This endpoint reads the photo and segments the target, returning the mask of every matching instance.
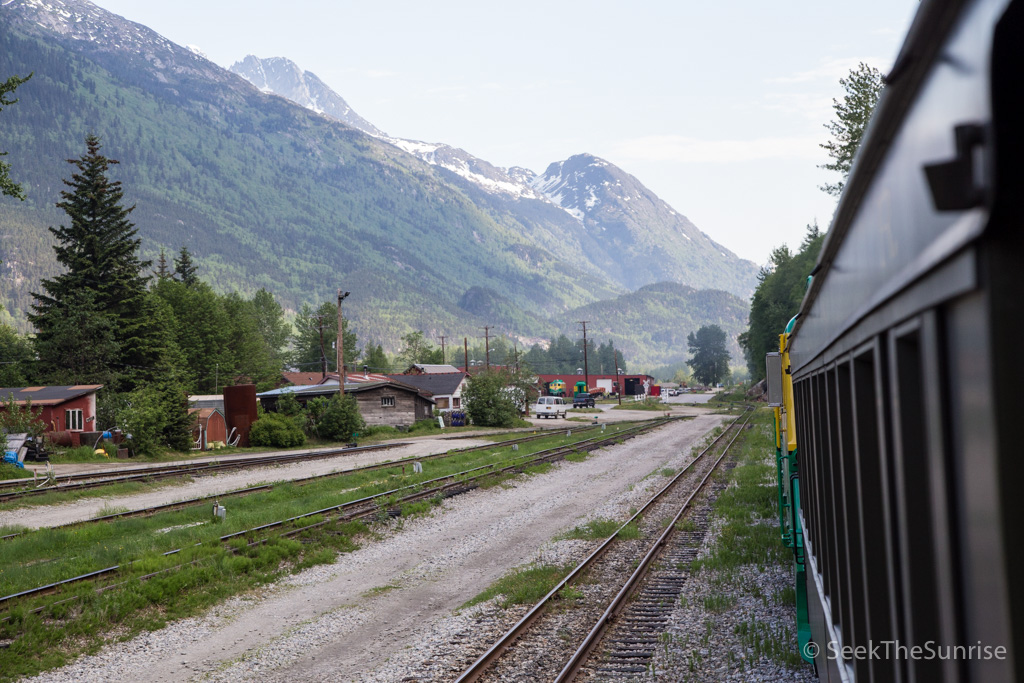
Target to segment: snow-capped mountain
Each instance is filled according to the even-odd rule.
[[[699,288],[715,287],[746,296],[753,290],[757,268],[712,240],[633,177],[607,161],[584,153],[550,165],[541,176],[524,167],[501,168],[449,144],[417,141],[380,134],[372,126],[349,123],[454,176],[452,181],[461,182],[477,203],[509,215],[527,229],[530,239],[594,274],[600,273],[633,290],[658,281],[673,281]],[[316,99],[310,96],[308,82],[326,88],[320,79],[286,59],[262,60],[250,56],[231,68],[264,91],[278,94],[306,107],[349,121],[325,110],[320,104],[329,97],[321,91]],[[329,90],[331,96],[343,103],[343,99]]]
[[[208,59],[196,48],[187,48],[174,43],[147,27],[107,11],[86,0],[0,0],[0,7],[13,10],[5,18],[16,23],[21,30],[50,40],[55,36],[61,41],[86,54],[115,54],[133,64],[145,77],[151,77],[173,95],[175,85],[184,81],[212,81],[227,85],[236,80],[233,76]]]
[[[289,59],[278,57],[260,59],[253,55],[247,55],[244,59],[235,63],[229,67],[231,71],[243,77],[262,91],[279,95],[316,112],[330,116],[370,135],[383,136],[383,132],[355,112],[342,97],[330,88],[318,77],[310,71],[304,71],[296,64]]]

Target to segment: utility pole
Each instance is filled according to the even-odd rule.
[[[344,292],[339,288],[337,292],[337,358],[336,360],[339,373],[339,391],[341,396],[344,396],[345,391],[344,386],[346,378],[346,371],[344,363],[343,328],[342,301],[349,296],[350,292]]]
[[[469,370],[468,347],[468,337],[464,337],[464,344],[465,364],[464,368],[466,373],[469,374]]]
[[[615,367],[618,386],[618,405],[621,406],[621,397],[624,390],[624,378],[621,376],[618,358],[619,351],[613,351],[613,357],[615,360]]]
[[[590,388],[589,381],[589,374],[587,360],[587,340],[586,325],[591,321],[577,321],[582,325],[583,331],[583,341],[584,363],[585,382],[587,386],[588,392]]]
[[[327,369],[327,361],[324,347],[323,330],[323,316],[318,316],[319,341],[321,353],[322,379],[326,379]]]
[[[490,326],[484,326],[485,334],[485,369],[489,372],[489,332]]]
[[[443,335],[440,337],[442,349],[442,364],[446,364],[445,345],[445,341],[446,337]]]

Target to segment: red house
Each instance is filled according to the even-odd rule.
[[[0,388],[0,411],[5,411],[8,402],[12,397],[16,405],[23,406],[30,403],[33,408],[42,408],[40,420],[45,423],[47,432],[60,431],[76,432],[89,431],[100,431],[101,427],[96,424],[96,393],[103,385],[76,385],[72,386],[42,386],[11,388]]]

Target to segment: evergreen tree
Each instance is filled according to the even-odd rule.
[[[276,366],[276,372],[282,371],[285,361],[285,349],[288,343],[291,332],[290,325],[284,320],[284,311],[273,295],[262,287],[253,296],[251,303],[251,313],[254,319],[256,328],[267,354]]]
[[[833,106],[837,119],[824,125],[834,139],[820,146],[826,150],[833,161],[819,166],[824,169],[842,173],[842,178],[837,183],[820,186],[822,190],[837,197],[841,194],[847,178],[852,167],[853,160],[873,111],[884,85],[881,73],[876,69],[862,62],[845,77],[840,79],[840,84],[846,92],[842,102],[834,99]]]
[[[195,273],[198,269],[191,259],[191,252],[189,252],[187,247],[182,247],[177,257],[174,261],[174,274],[177,279],[190,287],[199,284],[199,275]]]
[[[326,358],[327,371],[332,372],[337,371],[336,352],[332,345],[337,340],[337,309],[336,302],[329,301],[323,303],[315,310],[307,303],[301,307],[296,317],[291,364],[300,370],[315,372],[320,370],[322,359],[321,350]],[[357,338],[355,333],[349,331],[348,319],[343,320],[343,330],[344,361],[349,367],[354,366],[358,357]],[[323,345],[321,349],[321,326]]]
[[[739,336],[739,344],[743,349],[751,379],[756,382],[765,377],[765,353],[778,351],[778,337],[784,330],[788,322],[798,311],[807,286],[807,278],[817,260],[824,238],[817,225],[807,225],[807,231],[799,252],[794,254],[785,246],[776,249],[772,252],[769,265],[758,274],[759,283],[751,300],[748,330]]]
[[[367,366],[370,372],[377,373],[387,373],[392,371],[391,365],[390,361],[381,344],[369,345],[364,348],[364,355],[362,363]]]
[[[119,163],[100,154],[100,138],[90,134],[86,139],[87,152],[82,158],[68,160],[77,170],[65,184],[69,189],[61,192],[62,200],[56,205],[70,217],[70,225],[49,229],[56,239],[54,249],[57,259],[67,270],[54,278],[41,280],[45,293],[32,293],[35,300],[29,318],[37,330],[36,347],[42,373],[54,375],[68,364],[62,353],[67,349],[66,340],[60,341],[58,336],[75,332],[66,326],[70,316],[89,316],[89,321],[79,330],[78,345],[105,349],[103,353],[82,362],[93,363],[103,359],[107,370],[118,373],[117,379],[125,389],[131,383],[130,370],[152,364],[153,331],[151,324],[141,313],[145,308],[147,278],[141,273],[152,264],[138,258],[139,239],[134,224],[127,219],[134,207],[122,207],[123,193],[120,181],[111,182],[107,176],[110,166]],[[101,368],[79,369],[87,375],[98,374]],[[72,309],[79,305],[83,306],[80,313]]]
[[[34,356],[29,340],[17,334],[14,328],[5,324],[0,324],[0,387],[14,387],[25,386],[30,373],[30,367]]]
[[[177,279],[189,286],[193,286],[199,283],[199,279],[197,273],[197,267],[194,265],[191,254],[186,246],[182,246],[179,255],[174,261],[175,271],[175,275]]]
[[[157,262],[157,268],[152,272],[160,279],[166,279],[173,276],[173,272],[170,267],[167,260],[165,251],[162,247]]]
[[[689,352],[694,355],[686,363],[692,368],[694,377],[704,385],[713,385],[728,379],[730,355],[726,348],[727,339],[725,331],[717,325],[702,326],[696,333],[691,332],[687,338]]]
[[[0,195],[10,196],[22,200],[26,199],[23,189],[9,177],[10,164],[0,161]],[[16,75],[10,77],[4,82],[0,84],[0,111],[5,107],[16,103],[18,99],[8,99],[8,95],[13,92],[17,87],[30,79],[32,74],[23,78]],[[6,156],[8,152],[0,152],[0,157]]]

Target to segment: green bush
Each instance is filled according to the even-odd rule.
[[[0,432],[12,433],[27,433],[35,438],[41,436],[45,430],[45,425],[40,418],[42,408],[33,409],[30,400],[23,406],[15,405],[13,394],[9,394],[5,397],[0,397],[4,410],[0,411]]]
[[[305,445],[306,435],[298,424],[298,420],[279,413],[265,412],[259,418],[251,427],[249,438],[250,442],[253,446],[266,446],[286,448]]]
[[[507,428],[513,427],[519,415],[519,410],[511,392],[505,390],[510,380],[505,374],[497,372],[486,372],[471,377],[463,395],[466,412],[474,425]]]
[[[439,431],[440,429],[436,418],[430,418],[417,421],[408,429],[409,433]]]
[[[335,441],[349,441],[354,433],[362,433],[366,426],[359,412],[355,396],[335,394],[324,411],[317,427],[317,431],[323,438]]]
[[[359,433],[361,437],[397,437],[401,432],[397,429],[388,425],[375,425],[363,428]]]

